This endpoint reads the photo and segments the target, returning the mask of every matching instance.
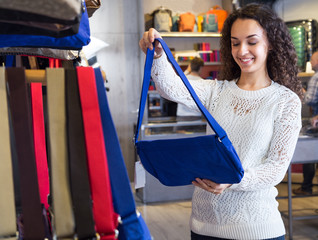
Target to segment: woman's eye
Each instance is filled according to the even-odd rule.
[[[249,42],[249,45],[256,45],[258,43],[256,42]]]
[[[232,46],[238,46],[240,44],[238,43],[232,43]]]

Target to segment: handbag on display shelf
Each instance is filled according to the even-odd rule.
[[[69,25],[53,23],[36,22],[28,21],[21,21],[1,20],[0,18],[0,33],[3,34],[22,34],[41,35],[55,37],[64,37],[76,34],[78,31],[79,27],[79,23]]]
[[[43,57],[59,59],[64,60],[73,60],[79,58],[79,51],[77,50],[66,50],[62,49],[42,48],[38,48],[18,47],[3,47],[5,48],[0,48],[0,56],[17,55],[25,55],[39,57]]]
[[[19,20],[26,20],[23,16],[31,16],[31,14],[42,17],[48,17],[53,19],[57,21],[61,20],[62,22],[69,21],[74,21],[81,12],[82,10],[82,0],[53,0],[55,1],[49,0],[0,0],[0,9],[5,10],[9,13],[5,15],[13,18],[18,17]],[[3,19],[3,15],[0,15],[0,19]]]
[[[63,37],[73,35],[77,33],[79,28],[82,13],[85,9],[85,5],[80,0],[62,1],[27,1],[15,0],[9,1],[5,0],[0,2],[0,34],[21,34],[40,35],[56,37]]]
[[[69,36],[61,37],[56,37],[41,35],[17,34],[0,34],[0,48],[7,47],[21,47],[50,48],[59,49],[78,50],[82,49],[83,46],[87,45],[90,41],[90,33],[89,22],[88,17],[86,9],[81,15],[81,19],[77,33]]]
[[[240,182],[244,174],[240,160],[233,146],[226,133],[223,129],[207,110],[200,101],[183,72],[175,60],[168,47],[162,39],[157,39],[154,41],[159,41],[167,55],[169,60],[187,88],[196,104],[212,129],[216,134],[189,138],[161,140],[142,140],[138,141],[139,132],[141,127],[151,75],[151,69],[153,61],[154,51],[148,49],[145,63],[143,83],[135,137],[135,144],[138,154],[143,165],[146,170],[163,184],[167,186],[179,186],[191,184],[196,178],[209,179],[214,182],[231,184]]]

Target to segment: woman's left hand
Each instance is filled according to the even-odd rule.
[[[233,184],[218,184],[210,180],[206,179],[204,179],[196,178],[196,180],[192,182],[192,184],[205,190],[210,192],[214,194],[221,194],[225,189],[230,187]]]

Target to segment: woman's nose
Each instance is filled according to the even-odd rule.
[[[239,55],[242,56],[243,56],[248,53],[248,46],[246,44],[242,43],[243,44],[240,44],[238,51]]]

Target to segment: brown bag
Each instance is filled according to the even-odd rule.
[[[179,32],[193,32],[194,30],[195,22],[196,22],[194,13],[188,12],[180,15],[179,22]]]
[[[85,0],[86,7],[87,9],[88,17],[91,17],[95,11],[99,9],[101,5],[101,1],[99,0]]]

